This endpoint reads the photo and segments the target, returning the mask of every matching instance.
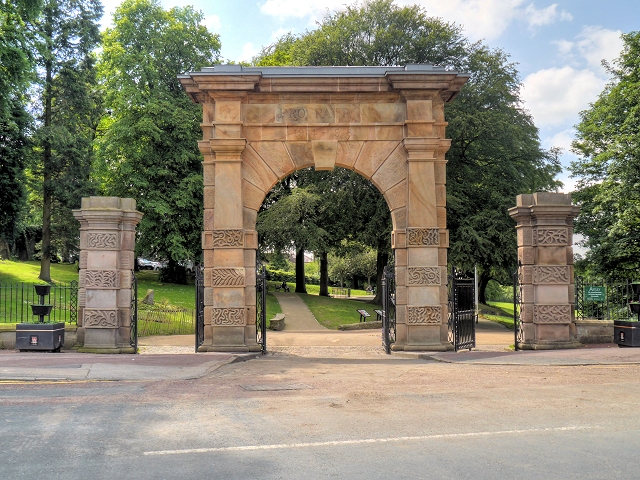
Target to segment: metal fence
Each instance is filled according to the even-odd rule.
[[[626,320],[630,319],[631,315],[628,305],[633,298],[633,291],[631,285],[631,280],[609,280],[576,276],[575,279],[575,310],[577,319],[620,320]]]
[[[182,335],[193,334],[195,330],[195,323],[196,313],[195,309],[178,308],[172,307],[167,308],[159,306],[148,306],[139,303],[137,315],[138,337],[158,335]]]
[[[40,299],[35,293],[34,283],[21,283],[0,282],[0,323],[20,323],[37,321],[39,317],[33,317],[31,305],[40,303]],[[67,284],[59,283],[51,285],[50,294],[44,298],[45,304],[54,305],[50,314],[45,321],[77,324],[78,282],[73,281]]]

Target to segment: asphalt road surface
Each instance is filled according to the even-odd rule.
[[[339,350],[301,356],[282,354],[226,365],[200,379],[167,381],[93,381],[49,382],[7,381],[0,384],[0,479],[32,478],[97,479],[170,479],[193,478],[238,479],[496,479],[503,478],[550,479],[640,479],[640,365],[603,365],[571,366],[451,364],[354,352],[342,355]]]

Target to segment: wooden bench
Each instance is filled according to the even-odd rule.
[[[282,331],[284,328],[285,318],[285,314],[279,313],[281,314],[276,314],[269,322],[269,329],[275,331]]]
[[[366,322],[366,319],[371,316],[370,315],[366,310],[357,310],[357,311],[360,315],[359,323],[360,322]]]

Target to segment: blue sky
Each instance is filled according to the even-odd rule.
[[[639,29],[640,7],[638,0],[572,0],[553,2],[543,0],[395,0],[398,5],[420,4],[431,15],[462,25],[468,38],[472,40],[483,40],[489,46],[502,48],[518,64],[523,84],[522,96],[538,127],[544,147],[556,146],[565,149],[561,160],[566,166],[574,157],[568,150],[574,134],[573,126],[579,121],[578,113],[589,107],[606,84],[608,77],[601,65],[602,59],[610,61],[617,56],[622,46],[620,34]],[[161,0],[165,7],[192,5],[203,12],[209,29],[221,36],[223,58],[235,61],[250,60],[259,50],[287,32],[299,33],[316,27],[314,23],[330,11],[342,9],[350,0]],[[107,26],[119,0],[103,0],[105,11],[103,26]],[[566,171],[558,177],[565,183],[564,191],[570,192],[574,184]]]

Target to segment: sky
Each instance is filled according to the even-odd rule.
[[[558,178],[565,184],[561,191],[570,192],[575,184],[566,168],[576,157],[569,151],[575,132],[574,126],[579,122],[579,112],[589,108],[610,79],[602,64],[603,60],[610,62],[617,57],[622,47],[621,34],[639,29],[640,7],[638,0],[571,0],[553,2],[542,0],[395,0],[398,6],[419,4],[431,15],[462,26],[465,34],[471,41],[482,40],[487,46],[503,49],[518,66],[522,82],[521,95],[539,130],[543,148],[558,147],[563,149],[561,161],[565,169]],[[316,24],[327,12],[344,9],[346,4],[354,4],[352,0],[160,0],[164,7],[191,5],[204,13],[206,25],[211,31],[220,35],[222,58],[233,61],[250,61],[260,50],[288,32],[299,33],[316,28]],[[102,23],[103,27],[110,25],[112,13],[121,0],[103,0],[105,12]]]

